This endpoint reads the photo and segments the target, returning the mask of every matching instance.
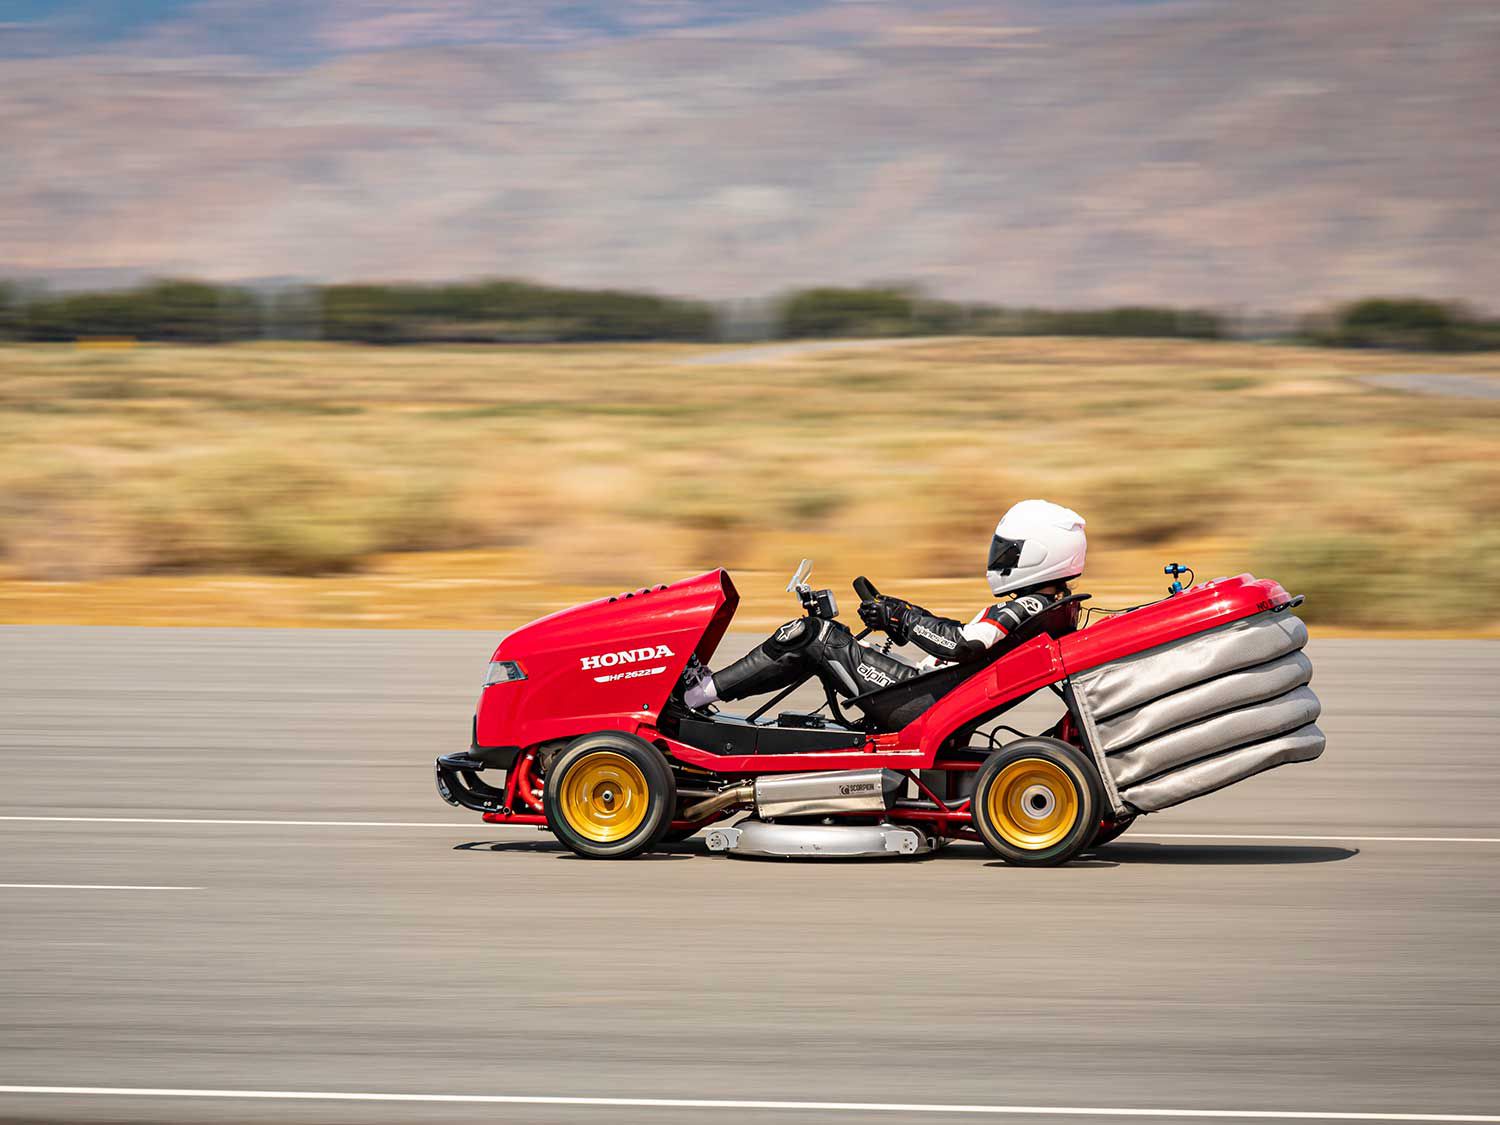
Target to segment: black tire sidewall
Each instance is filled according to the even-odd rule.
[[[1065,742],[1045,736],[1018,740],[992,753],[979,770],[970,807],[975,829],[991,852],[1009,863],[1025,866],[1047,866],[1065,863],[1091,844],[1098,827],[1103,791],[1093,764],[1080,750]],[[1012,762],[1026,758],[1038,758],[1060,766],[1078,785],[1081,809],[1077,822],[1065,838],[1049,848],[1034,851],[1018,848],[1006,841],[988,820],[987,803],[989,789],[1001,771]]]
[[[669,831],[676,804],[675,778],[664,757],[655,747],[632,735],[616,732],[601,732],[580,737],[561,752],[544,779],[543,800],[549,828],[556,838],[576,854],[588,858],[627,858],[655,846]],[[561,782],[568,772],[589,755],[597,752],[618,753],[639,766],[647,781],[648,809],[642,824],[631,834],[619,840],[601,844],[581,836],[569,826],[562,812],[559,796]]]

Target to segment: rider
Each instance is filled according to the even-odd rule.
[[[978,659],[1026,621],[1069,593],[1067,583],[1083,573],[1086,550],[1085,521],[1076,512],[1051,502],[1032,499],[1014,504],[998,523],[990,547],[986,571],[991,590],[997,597],[1010,593],[1012,599],[989,606],[967,623],[938,616],[901,599],[880,595],[859,605],[862,622],[887,634],[896,644],[912,643],[938,662],[965,662]],[[695,662],[685,674],[684,703],[698,709],[716,701],[741,699],[783,688],[818,673],[846,696],[854,696],[910,678],[926,670],[858,641],[845,625],[819,618],[805,617],[789,622],[745,656],[713,674]]]

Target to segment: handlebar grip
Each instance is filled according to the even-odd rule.
[[[861,575],[855,578],[852,584],[855,591],[861,601],[871,601],[879,596],[878,590],[873,585],[867,577]]]

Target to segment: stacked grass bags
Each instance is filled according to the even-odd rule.
[[[1318,758],[1325,746],[1325,736],[1316,724],[1321,705],[1309,686],[1313,666],[1303,651],[1309,633],[1301,620],[1288,612],[1265,612],[1093,668],[1072,678],[1077,706],[1116,814],[1156,811],[1213,791],[1275,766]]]

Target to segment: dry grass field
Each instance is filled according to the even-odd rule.
[[[791,612],[780,585],[802,553],[818,557],[817,576],[843,592],[855,572],[936,609],[967,610],[987,596],[978,574],[993,521],[1012,500],[1039,494],[1074,506],[1090,520],[1090,590],[1107,606],[1159,593],[1162,561],[1192,563],[1201,578],[1253,568],[1309,595],[1309,618],[1352,630],[1500,634],[1500,401],[1413,395],[1367,386],[1357,377],[1378,372],[1494,373],[1494,358],[1381,355],[1247,344],[1067,339],[952,339],[707,366],[682,364],[702,346],[632,346],[381,349],[310,344],[84,350],[64,346],[0,347],[0,621],[505,627],[578,599],[722,564],[734,569],[748,595],[741,623],[766,624]]]

